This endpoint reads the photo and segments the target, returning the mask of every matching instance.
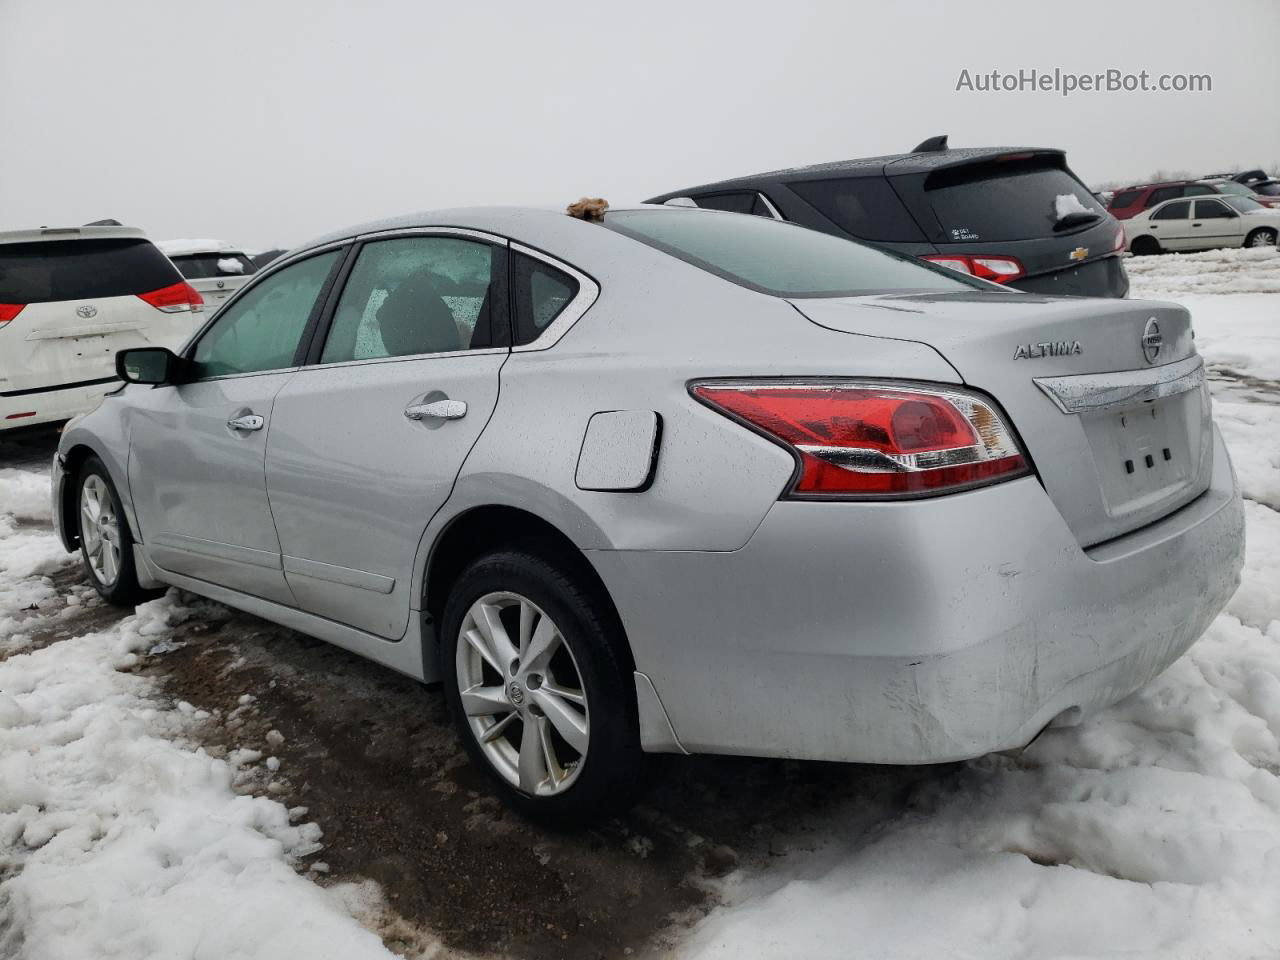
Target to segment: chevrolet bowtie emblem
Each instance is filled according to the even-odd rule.
[[[1073,261],[1080,261],[1085,259],[1088,255],[1089,251],[1087,247],[1076,247],[1069,255],[1069,259]]]

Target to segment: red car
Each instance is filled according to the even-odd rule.
[[[1134,216],[1151,207],[1170,199],[1216,194],[1223,192],[1215,186],[1201,181],[1189,180],[1181,180],[1127,187],[1116,191],[1107,208],[1109,213],[1120,221]]]

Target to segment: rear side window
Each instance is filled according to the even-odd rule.
[[[326,363],[445,353],[492,346],[493,284],[495,261],[501,261],[500,253],[487,243],[447,236],[412,236],[367,243],[361,250],[343,290],[320,361]]]
[[[580,286],[576,279],[551,265],[524,254],[516,254],[514,267],[515,345],[529,344],[538,338],[576,296]]]
[[[1115,209],[1125,208],[1131,206],[1138,200],[1141,195],[1141,190],[1132,190],[1116,193],[1108,207]]]
[[[112,297],[146,293],[179,283],[182,278],[169,260],[149,241],[136,239],[54,241],[0,245],[0,302],[24,304]]]
[[[1105,212],[1090,192],[1063,168],[1040,160],[1006,161],[978,164],[936,172],[926,179],[924,193],[934,212],[948,242],[995,242],[1052,237],[1058,219],[1056,197],[1072,194],[1084,208],[1103,217]]]
[[[1147,199],[1146,204],[1147,207],[1155,206],[1167,200],[1173,199],[1184,195],[1184,187],[1180,186],[1174,186],[1170,187],[1163,187],[1153,190]]]
[[[1180,201],[1170,203],[1166,206],[1155,212],[1151,215],[1150,219],[1155,220],[1161,220],[1184,219],[1188,218],[1190,209],[1191,201]]]
[[[756,199],[755,192],[738,192],[696,196],[692,198],[699,208],[711,209],[746,214],[752,213]]]
[[[888,180],[878,177],[865,177],[789,183],[789,188],[846,232],[861,239],[892,242],[925,242],[926,238],[899,198]]]
[[[184,276],[189,279],[205,279],[232,276],[243,276],[253,274],[257,268],[253,261],[242,253],[213,253],[203,254],[175,256],[171,258]]]
[[[754,217],[717,217],[694,211],[621,211],[605,215],[605,226],[703,270],[752,290],[776,296],[793,297],[839,297],[887,291],[953,292],[976,288],[991,291],[992,285],[962,276],[946,268],[926,266],[919,260],[784,222]]]

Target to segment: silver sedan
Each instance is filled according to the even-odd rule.
[[[1017,747],[1128,694],[1166,667],[1200,635],[1238,584],[1244,529],[1237,481],[1216,428],[1187,312],[1172,304],[1022,295],[885,251],[764,218],[677,208],[616,209],[596,223],[549,211],[492,208],[415,215],[339,232],[296,250],[254,277],[180,351],[129,349],[117,358],[124,387],[62,434],[53,497],[62,538],[107,600],[130,605],[165,585],[184,588],[327,640],[423,681],[441,681],[466,748],[514,808],[561,822],[619,809],[639,787],[645,753],[721,753],[918,765]]]

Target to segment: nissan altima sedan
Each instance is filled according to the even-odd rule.
[[[171,584],[325,639],[423,681],[440,681],[466,748],[509,804],[529,815],[570,822],[618,808],[635,795],[646,753],[717,753],[920,765],[1016,747],[1123,697],[1164,669],[1198,637],[1237,586],[1244,528],[1238,486],[1217,429],[1186,310],[1172,304],[1033,296],[784,222],[715,211],[653,207],[609,211],[598,224],[538,209],[471,209],[410,216],[336,233],[290,253],[256,275],[178,352],[132,348],[117,357],[124,387],[63,432],[53,475],[58,529],[106,600],[126,605]]]

